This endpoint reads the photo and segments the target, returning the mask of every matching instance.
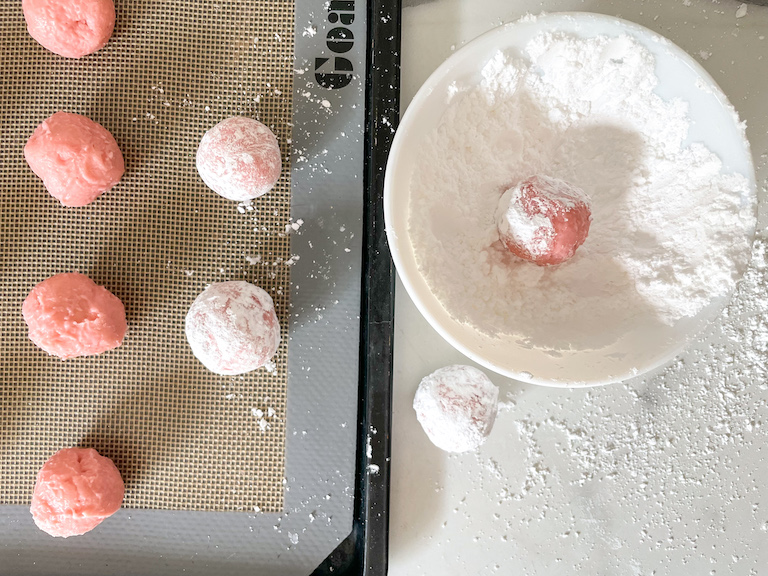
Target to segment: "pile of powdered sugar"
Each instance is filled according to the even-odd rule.
[[[747,261],[754,222],[754,206],[743,200],[749,196],[749,181],[741,174],[723,174],[721,160],[701,144],[684,145],[690,122],[685,101],[664,101],[653,92],[657,82],[652,55],[629,36],[580,39],[564,34],[542,34],[529,43],[522,60],[498,52],[482,70],[482,79],[476,86],[454,86],[448,107],[436,132],[425,142],[411,182],[410,232],[418,265],[432,291],[451,315],[489,334],[522,334],[534,345],[556,348],[591,349],[613,341],[639,321],[670,325],[697,314],[713,300],[730,294]],[[542,268],[516,258],[500,244],[494,213],[502,192],[536,173],[559,178],[583,189],[591,198],[593,219],[588,238],[568,263]]]

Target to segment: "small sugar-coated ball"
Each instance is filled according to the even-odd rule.
[[[125,310],[121,301],[105,288],[97,285],[88,277],[79,273],[65,273],[53,276],[36,285],[31,291],[22,305],[22,314],[29,328],[29,338],[43,350],[62,359],[94,355],[118,347],[122,342],[127,330]]]
[[[22,0],[22,7],[29,33],[37,42],[47,49],[61,56],[73,58],[78,58],[97,51],[106,45],[113,31],[115,23],[115,9],[113,0]]]
[[[561,180],[540,175],[536,175],[507,190],[501,198],[496,213],[496,221],[500,239],[509,251],[521,258],[542,266],[560,264],[573,256],[577,248],[583,244],[587,237],[591,221],[590,199],[581,189]]]
[[[213,284],[199,295],[190,308],[186,317],[186,335],[193,353],[208,370],[221,375],[236,375],[254,370],[266,364],[275,353],[280,342],[280,328],[273,301],[266,291],[246,281],[229,281]]]
[[[281,155],[277,139],[268,127],[256,120],[243,117],[233,117],[222,121],[208,131],[201,140],[196,157],[197,170],[205,184],[215,192],[227,199],[239,201],[247,201],[265,194],[277,183],[282,170]]]
[[[99,124],[83,116],[73,113],[57,112],[40,124],[32,134],[24,148],[24,156],[33,172],[42,179],[48,192],[66,206],[73,207],[87,205],[118,182],[124,173],[124,159],[113,136]]]
[[[119,509],[124,497],[124,484],[118,469],[109,458],[99,455],[97,451],[91,448],[64,448],[50,457],[39,471],[32,498],[30,510],[36,525],[42,530],[52,536],[64,538],[83,534],[91,530]]]
[[[434,372],[423,379],[418,386],[413,405],[419,421],[430,440],[438,447],[449,452],[463,452],[473,450],[480,446],[491,432],[498,410],[498,400],[499,390],[484,373],[474,367],[462,365],[450,365]]]

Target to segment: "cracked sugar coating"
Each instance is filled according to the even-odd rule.
[[[207,132],[201,140],[196,157],[197,170],[205,184],[215,192],[225,198],[237,201],[246,201],[266,194],[279,180],[282,168],[280,148],[276,137],[268,127],[256,120],[243,117],[233,117],[222,121]]]
[[[115,139],[104,127],[86,117],[73,113],[57,112],[36,127],[24,148],[24,156],[33,172],[42,179],[47,191],[65,206],[74,207],[87,205],[118,182],[124,173],[124,159]]]
[[[79,273],[66,273],[53,276],[36,285],[29,294],[22,305],[22,314],[29,328],[29,338],[43,350],[62,359],[94,355],[118,347],[122,342],[127,330],[127,325],[124,306],[120,300],[105,288],[97,285],[88,277]]]
[[[106,45],[113,31],[115,23],[115,8],[112,0],[22,0],[22,7],[29,34],[45,48],[61,56],[72,58],[79,58],[97,51]]]
[[[561,180],[536,174],[503,193],[496,211],[496,220],[500,239],[507,249],[517,256],[543,266],[560,264],[573,256],[577,248],[583,244],[587,237],[591,221],[590,199],[581,189]]]
[[[430,440],[438,447],[449,452],[464,452],[476,449],[483,443],[493,427],[498,409],[499,390],[484,373],[474,367],[462,365],[450,365],[434,372],[423,379],[419,385],[413,403],[417,418]]]
[[[48,459],[38,473],[30,508],[35,524],[42,530],[52,536],[64,538],[83,534],[91,530],[119,509],[124,497],[124,484],[118,469],[109,458],[99,455],[97,451],[91,448],[65,448],[56,453]]]
[[[272,299],[266,291],[246,281],[229,281],[213,284],[199,295],[190,308],[186,317],[186,336],[194,354],[207,369],[221,375],[238,375],[254,370],[266,364],[275,353],[280,342],[280,328]]]

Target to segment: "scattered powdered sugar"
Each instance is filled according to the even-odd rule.
[[[296,221],[292,221],[285,225],[285,233],[288,234],[292,232],[297,232],[301,227],[304,223],[303,219],[298,218]]]
[[[485,66],[479,86],[456,86],[440,126],[425,144],[411,185],[410,230],[418,265],[432,291],[454,317],[490,334],[523,334],[535,345],[587,349],[617,338],[641,319],[668,325],[697,314],[713,300],[730,294],[747,261],[755,207],[748,202],[749,181],[741,174],[722,174],[722,162],[701,144],[684,145],[689,126],[685,101],[664,101],[653,92],[657,84],[653,55],[628,36],[580,39],[563,34],[543,34],[530,41],[523,61],[498,52]],[[593,219],[588,239],[568,262],[544,269],[516,258],[501,245],[493,213],[504,191],[534,174],[543,174],[566,181],[584,190],[591,199]]]
[[[715,561],[723,549],[750,556],[763,540],[768,521],[763,480],[766,418],[768,399],[768,315],[766,239],[762,237],[754,244],[753,260],[728,307],[684,355],[659,372],[618,385],[547,395],[539,402],[523,401],[524,408],[512,407],[497,423],[511,432],[510,443],[519,442],[519,455],[497,461],[479,452],[476,456],[483,494],[497,502],[501,519],[512,519],[506,528],[512,533],[549,532],[560,525],[563,536],[581,534],[598,544],[604,566],[612,558],[620,558],[639,543],[649,546],[648,566],[677,552],[692,560]],[[747,568],[729,572],[748,574]]]
[[[254,417],[261,432],[265,432],[266,430],[270,429],[271,425],[275,420],[279,420],[277,413],[274,408],[270,407],[267,408],[266,412],[260,408],[256,407],[252,407],[251,412]]]

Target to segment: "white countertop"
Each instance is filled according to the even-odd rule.
[[[709,574],[768,575],[768,333],[768,274],[765,253],[759,252],[729,319],[716,323],[696,345],[659,374],[608,387],[568,391],[532,386],[487,373],[500,387],[504,405],[489,441],[476,453],[449,455],[430,444],[416,420],[411,401],[420,379],[437,368],[454,363],[473,364],[443,341],[421,316],[401,285],[397,285],[390,544],[390,575],[515,574],[540,575],[577,574]],[[403,14],[402,99],[404,108],[427,77],[457,47],[499,24],[542,11],[588,11],[620,16],[666,36],[694,56],[715,79],[745,121],[757,169],[759,204],[758,239],[766,238],[765,187],[768,170],[768,7],[748,5],[746,16],[736,17],[741,2],[701,0],[592,1],[406,0]]]

